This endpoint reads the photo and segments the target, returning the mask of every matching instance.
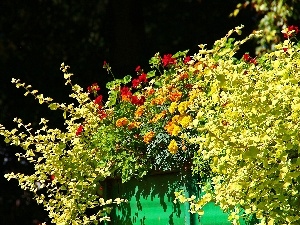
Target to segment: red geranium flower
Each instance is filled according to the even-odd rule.
[[[249,53],[245,53],[243,56],[243,59],[248,62],[249,61],[251,57],[250,57]]]
[[[94,101],[95,104],[100,105],[102,104],[103,96],[101,95],[99,95]]]
[[[143,73],[138,77],[138,80],[141,82],[147,82],[147,74]]]
[[[292,37],[299,33],[299,29],[298,26],[290,25],[292,26],[288,26],[288,28],[284,30],[284,38],[287,38]]]
[[[77,130],[76,132],[76,136],[79,136],[83,131],[84,130],[83,125],[80,125]]]
[[[191,62],[191,57],[189,56],[187,56],[185,57],[183,62],[185,63],[183,64],[187,64],[190,60]]]
[[[164,67],[168,66],[172,64],[175,64],[176,63],[176,59],[174,58],[172,58],[172,54],[166,54],[168,55],[164,55],[162,60],[163,64]]]
[[[107,117],[107,114],[105,110],[101,109],[100,109],[98,113],[99,113],[99,116],[101,120]]]
[[[94,93],[100,90],[100,88],[97,83],[93,83],[92,85],[87,88],[88,92],[90,93]]]
[[[132,104],[139,105],[143,105],[145,101],[145,97],[143,96],[137,97],[139,96],[132,96],[131,101]]]
[[[141,72],[142,70],[140,66],[137,66],[135,70],[137,72]]]
[[[129,88],[125,86],[121,88],[120,93],[121,91],[121,96],[123,101],[130,101],[131,99],[132,94]]]
[[[140,81],[139,79],[133,79],[132,82],[132,87],[137,88],[141,82]]]

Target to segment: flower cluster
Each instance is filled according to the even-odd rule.
[[[289,38],[295,37],[299,32],[299,30],[298,26],[292,25],[290,27],[289,25],[286,29],[282,30],[283,35],[284,33],[284,38],[288,39]]]

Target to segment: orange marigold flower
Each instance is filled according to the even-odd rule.
[[[116,121],[116,126],[119,127],[126,126],[129,122],[127,118],[125,117],[121,118]]]
[[[136,128],[138,128],[139,127],[141,123],[139,122],[130,122],[128,125],[128,129],[130,130]]]
[[[143,141],[147,144],[149,144],[155,135],[156,134],[152,131],[147,132],[144,136]]]
[[[151,88],[152,89],[147,90],[146,93],[147,96],[151,95],[155,93],[155,90]]]
[[[139,106],[135,112],[135,118],[138,118],[142,116],[145,110],[145,106],[143,105],[141,106]]]
[[[184,74],[180,74],[179,80],[182,80],[190,78],[189,77],[188,73],[182,73]]]
[[[169,134],[173,136],[177,136],[181,130],[181,128],[177,125],[171,121],[169,121],[165,126],[164,128],[168,133]]]
[[[182,96],[182,92],[171,92],[168,97],[169,97],[169,99],[173,102],[179,101],[180,100]]]
[[[163,105],[166,100],[166,98],[160,96],[156,98],[151,101],[151,104],[154,105]]]
[[[154,118],[150,120],[150,123],[154,123],[161,119],[162,118],[166,115],[166,110],[163,111],[155,116]]]

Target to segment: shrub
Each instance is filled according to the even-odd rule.
[[[95,82],[85,91],[78,85],[72,84],[68,66],[61,65],[67,85],[71,85],[73,93],[69,95],[78,103],[66,104],[56,103],[50,98],[44,96],[18,80],[12,79],[16,86],[25,88],[27,94],[33,95],[39,102],[48,104],[51,110],[62,110],[65,121],[65,130],[52,129],[47,126],[47,119],[41,119],[40,128],[33,132],[30,124],[24,124],[21,119],[15,119],[19,129],[6,130],[2,127],[0,134],[4,136],[6,142],[23,148],[26,152],[17,156],[24,157],[35,165],[35,173],[31,175],[17,174],[6,174],[7,179],[16,178],[22,188],[34,192],[38,203],[43,203],[54,223],[61,224],[85,224],[108,220],[112,202],[118,204],[126,200],[120,198],[104,200],[102,183],[106,178],[120,176],[124,182],[133,177],[142,177],[152,170],[173,170],[191,165],[193,172],[200,175],[207,183],[204,196],[199,199],[187,198],[180,193],[175,194],[179,202],[190,202],[192,212],[202,214],[202,208],[208,201],[215,201],[225,211],[230,211],[230,219],[237,225],[239,216],[256,215],[261,224],[296,224],[300,219],[298,215],[299,201],[299,185],[298,134],[300,104],[299,87],[299,46],[292,41],[298,31],[294,26],[283,31],[287,39],[284,43],[277,45],[275,51],[265,54],[258,58],[253,58],[246,52],[241,59],[234,58],[241,44],[260,33],[254,33],[239,42],[230,37],[234,33],[240,34],[242,27],[237,27],[215,43],[214,48],[209,50],[203,45],[199,45],[200,51],[193,56],[187,55],[188,51],[161,56],[158,52],[150,61],[152,71],[146,73],[140,66],[136,68],[137,76],[133,79],[129,76],[108,83],[109,95],[108,101],[103,102],[99,87]],[[111,74],[110,65],[105,62],[104,67]],[[244,214],[239,213],[242,207]]]

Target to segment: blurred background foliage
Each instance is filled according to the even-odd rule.
[[[141,1],[137,0],[91,0],[87,1],[81,0],[1,0],[0,6],[0,123],[9,128],[13,127],[12,121],[14,117],[20,117],[27,123],[37,124],[42,116],[51,120],[50,126],[62,127],[62,117],[59,113],[49,111],[46,106],[39,106],[32,97],[25,97],[23,90],[16,89],[10,81],[13,77],[18,78],[59,102],[68,102],[69,87],[65,87],[63,77],[59,69],[62,62],[71,66],[71,70],[75,75],[73,81],[85,88],[92,83],[98,82],[102,89],[102,94],[106,96],[105,84],[112,79],[102,67],[104,59],[109,62],[116,78],[122,77],[128,74],[134,75],[135,68],[139,65],[147,71],[148,67],[148,60],[158,51],[162,54],[174,53],[180,50],[190,49],[191,55],[197,51],[199,44],[207,44],[210,48],[216,40],[224,36],[228,30],[241,24],[245,25],[242,36],[246,36],[254,30],[263,29],[266,33],[262,40],[247,43],[241,51],[241,55],[246,51],[252,54],[264,52],[281,39],[281,28],[290,24],[298,25],[299,13],[299,4],[297,0],[282,1],[269,1],[255,0],[249,1],[227,0],[180,0],[176,1],[166,0]],[[30,173],[33,169],[32,165],[28,165],[25,161],[18,162],[14,154],[21,150],[6,146],[0,139],[0,224],[11,225],[27,225],[38,224],[42,221],[48,221],[47,216],[41,207],[31,200],[31,194],[21,190],[15,181],[6,181],[3,176],[6,172],[19,171]]]

